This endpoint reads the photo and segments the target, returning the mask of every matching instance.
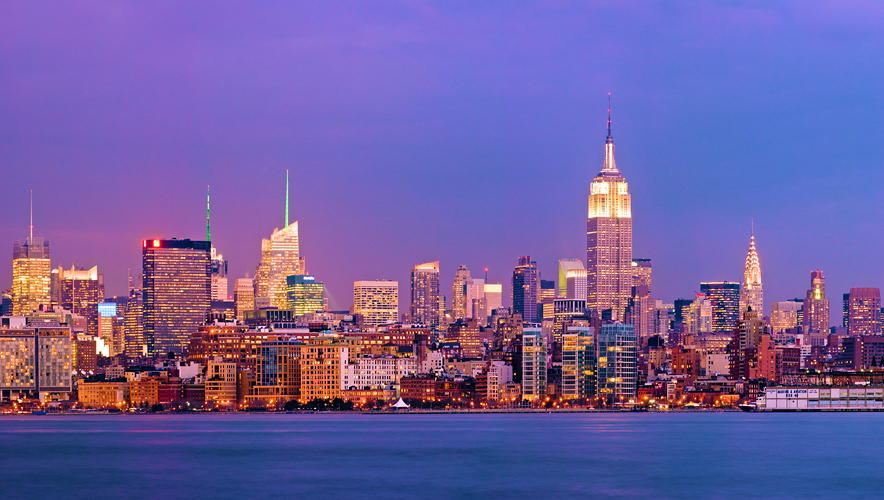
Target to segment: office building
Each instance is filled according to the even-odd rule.
[[[104,291],[103,274],[99,273],[96,265],[89,270],[81,269],[76,269],[73,265],[69,270],[59,266],[52,274],[56,283],[55,287],[58,291],[58,303],[60,307],[85,318],[87,323],[86,333],[93,336],[97,335],[98,321],[97,303],[104,301]]]
[[[125,342],[123,332],[124,323],[122,318],[118,318],[117,313],[117,308],[118,304],[113,302],[102,302],[97,305],[98,317],[98,327],[97,340],[99,344],[98,350],[105,356],[109,357],[125,353]]]
[[[625,316],[625,322],[634,326],[635,332],[638,338],[642,343],[656,333],[656,305],[646,285],[633,286],[632,294]]]
[[[130,288],[128,299],[126,303],[123,322],[124,340],[124,351],[127,357],[135,357],[146,355],[146,348],[144,343],[143,326],[143,292],[141,288]]]
[[[237,321],[243,321],[247,311],[251,311],[255,309],[254,280],[248,277],[242,278],[235,279],[234,299]]]
[[[30,234],[24,242],[15,241],[13,249],[12,298],[12,314],[16,316],[24,316],[40,309],[40,305],[48,307],[51,303],[51,285],[50,252],[49,242],[42,237],[34,237],[33,232],[33,214],[31,214]]]
[[[485,299],[486,303],[487,315],[490,317],[497,310],[502,308],[502,284],[498,283],[486,283],[484,286]]]
[[[520,314],[526,323],[539,323],[542,318],[541,312],[538,307],[540,302],[540,277],[536,262],[532,261],[530,256],[524,256],[519,258],[519,263],[516,267],[513,273],[512,284],[512,302],[514,314]]]
[[[775,302],[771,303],[771,311],[770,322],[773,333],[781,333],[787,330],[801,325],[800,319],[806,302],[795,300],[787,301]]]
[[[418,265],[413,268],[411,275],[411,307],[410,312],[412,322],[435,328],[439,325],[440,319],[439,313],[440,295],[439,268],[439,260]]]
[[[557,294],[559,298],[578,300],[586,300],[586,270],[583,263],[580,259],[561,259],[559,263],[558,290]]]
[[[547,357],[546,342],[539,327],[525,327],[522,333],[522,399],[529,401],[539,401],[545,398],[547,386]]]
[[[229,299],[228,290],[228,283],[227,274],[228,262],[217,250],[213,245],[211,248],[211,299],[217,301],[225,301]]]
[[[806,333],[828,333],[830,327],[829,304],[829,300],[826,296],[825,287],[825,278],[821,270],[816,270],[811,272],[811,287],[807,292],[803,305],[803,325]]]
[[[747,254],[744,271],[742,285],[740,289],[740,313],[745,312],[750,306],[753,311],[757,311],[760,317],[764,317],[763,302],[763,293],[761,277],[761,271],[753,234],[750,238],[750,246]]]
[[[282,229],[275,229],[270,238],[262,240],[262,258],[256,272],[255,285],[256,304],[260,302],[259,298],[267,298],[271,306],[280,309],[285,309],[287,300],[286,293],[286,280],[289,275],[307,275],[305,258],[300,257],[298,220],[289,225],[288,180],[288,171],[286,171],[286,188],[285,223]]]
[[[464,265],[461,265],[456,272],[453,280],[451,305],[452,319],[457,319],[467,317],[468,310],[465,295],[465,285],[472,280],[470,272]]]
[[[209,241],[167,240],[143,240],[143,334],[148,356],[173,352],[180,354],[186,350],[192,332],[205,322],[210,306],[211,265]]]
[[[633,286],[646,286],[649,294],[652,292],[652,268],[651,259],[632,259]]]
[[[700,284],[700,290],[706,297],[709,301],[712,309],[712,332],[734,332],[740,317],[739,309],[740,291],[740,283],[723,282],[706,282]]]
[[[51,327],[53,328],[32,328],[0,329],[0,401],[7,401],[20,398],[38,398],[42,401],[48,399],[66,399],[72,388],[72,368],[71,333],[69,328]]]
[[[293,310],[295,316],[300,316],[311,313],[320,312],[324,310],[324,286],[322,282],[316,281],[315,277],[311,275],[296,275],[287,277],[287,309]]]
[[[362,316],[363,325],[373,327],[389,323],[394,323],[398,321],[398,281],[380,280],[382,281],[354,281],[354,313]]]
[[[637,390],[637,338],[633,326],[621,323],[602,324],[597,337],[597,374],[598,395],[602,403],[611,406],[630,406],[635,403]]]
[[[608,315],[615,320],[621,320],[630,298],[633,283],[632,260],[632,234],[631,201],[626,180],[617,168],[614,157],[614,147],[611,131],[610,104],[609,102],[608,125],[608,133],[605,146],[605,158],[602,170],[593,180],[590,186],[587,227],[587,308],[600,312],[609,311]]]
[[[465,318],[479,320],[480,324],[484,325],[487,315],[487,310],[485,298],[485,279],[475,278],[465,281],[464,286],[464,297],[465,305],[467,309]]]
[[[881,297],[879,288],[851,288],[849,294],[849,313],[848,332],[851,337],[863,335],[881,335]]]

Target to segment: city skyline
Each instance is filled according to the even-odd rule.
[[[352,281],[386,279],[407,283],[409,270],[417,263],[440,260],[441,294],[447,296],[457,266],[489,270],[488,282],[508,283],[516,257],[531,254],[545,279],[555,279],[559,258],[581,258],[582,205],[600,160],[605,93],[613,92],[619,159],[634,195],[634,256],[654,261],[655,299],[691,298],[701,281],[739,281],[752,218],[764,267],[765,303],[804,297],[808,271],[823,269],[832,298],[854,287],[882,286],[874,249],[880,246],[874,180],[879,177],[881,124],[875,118],[876,95],[866,81],[878,81],[879,69],[857,66],[880,51],[867,37],[881,37],[877,21],[852,11],[831,22],[823,8],[803,11],[794,28],[787,21],[796,17],[786,6],[764,9],[724,8],[682,12],[670,28],[654,27],[648,31],[685,58],[685,76],[674,76],[679,64],[615,33],[621,27],[673,15],[655,8],[620,10],[598,28],[612,37],[605,66],[585,54],[606,46],[603,35],[587,37],[569,23],[542,48],[557,51],[576,39],[578,67],[555,58],[548,77],[532,73],[545,60],[536,49],[513,61],[518,89],[508,85],[496,66],[475,69],[463,47],[448,55],[443,64],[404,80],[354,67],[399,115],[363,103],[366,93],[348,85],[336,87],[354,100],[355,124],[336,132],[345,101],[308,83],[297,87],[332,113],[291,100],[275,85],[252,105],[229,109],[210,96],[185,109],[195,118],[182,117],[172,104],[199,93],[206,77],[229,74],[218,66],[199,67],[191,60],[169,60],[177,70],[196,75],[160,92],[142,87],[104,62],[74,59],[70,67],[51,71],[19,62],[7,42],[0,41],[0,63],[11,69],[0,77],[0,106],[11,119],[0,125],[0,161],[10,174],[2,204],[1,241],[23,240],[27,233],[27,196],[34,189],[34,231],[52,243],[52,266],[98,266],[105,275],[108,295],[126,295],[127,269],[140,269],[139,244],[145,238],[201,238],[203,185],[213,185],[213,243],[230,263],[230,284],[260,263],[258,242],[279,225],[284,194],[279,178],[289,168],[293,178],[291,211],[303,236],[302,253],[310,262],[310,272],[326,284],[331,309],[346,309],[352,301]],[[388,55],[412,70],[402,50],[417,37],[411,29],[441,17],[448,23],[426,43],[430,49],[450,40],[456,26],[472,36],[481,61],[501,54],[501,47],[468,22],[469,14],[489,13],[478,6],[474,12],[408,12],[407,25],[395,25],[409,42],[364,39],[367,48],[345,47],[332,52],[335,61],[346,61],[363,51],[375,57]],[[38,13],[24,8],[0,17],[0,26],[38,54],[58,56],[72,50],[59,43],[90,27],[110,37],[104,25],[70,24],[54,17],[60,39],[23,33]],[[729,52],[741,66],[723,67],[689,40],[673,42],[672,31],[712,19],[724,27],[712,43],[718,50],[734,39],[742,43]],[[98,93],[107,79],[122,79],[136,88],[122,106],[140,119],[129,121]],[[299,81],[286,65],[271,59],[255,78],[239,81],[251,90],[271,78]],[[244,127],[269,119],[264,140],[244,131],[242,148],[224,145],[240,127],[230,128],[231,119],[244,111]],[[342,71],[305,53],[275,48],[279,58],[323,70],[321,82]],[[823,41],[840,40],[821,53],[818,39],[807,50],[787,43],[791,37],[807,41],[803,29],[826,32]],[[738,68],[759,77],[753,89],[735,87],[724,78]],[[605,8],[586,8],[549,14],[573,14],[595,27]],[[210,18],[191,36],[211,46],[219,25]],[[463,98],[439,90],[439,68],[459,69],[445,82],[463,90]],[[144,38],[122,38],[121,54],[107,53],[110,61],[141,50]],[[165,75],[156,65],[171,56],[153,54],[142,74],[148,80]],[[349,10],[342,18],[366,28],[381,21]],[[91,114],[76,114],[90,103],[109,117],[112,128]],[[327,48],[343,35],[341,23],[334,24],[331,36],[316,42]],[[436,96],[467,119],[426,104]],[[503,40],[513,40],[512,28],[500,23],[492,31]],[[217,54],[190,49],[189,57],[221,62]],[[71,95],[57,77],[68,74],[79,90]],[[278,98],[284,115],[277,118],[265,105]],[[62,99],[57,107],[38,106],[35,98]],[[165,34],[163,38],[170,48],[190,41]],[[36,77],[35,93],[25,93],[21,82]],[[438,142],[428,143],[430,123],[438,125]],[[256,40],[255,28],[237,27],[247,40]],[[11,266],[2,266],[0,281],[10,284]],[[530,7],[515,11],[516,19],[530,19]],[[528,25],[539,34],[548,30],[539,20]],[[744,201],[739,198],[749,185],[758,192]],[[832,184],[829,173],[833,167],[845,174]],[[215,112],[222,118],[217,127],[206,120]],[[136,12],[123,16],[123,24],[136,22]],[[315,8],[319,15],[340,14],[332,9]],[[233,58],[233,68],[249,67],[247,62]],[[648,57],[657,64],[643,69],[639,63]],[[750,28],[742,23],[753,19],[767,20]],[[390,252],[390,238],[405,241]],[[815,85],[804,88],[800,80],[811,77]],[[311,147],[299,135],[321,141]],[[104,53],[87,37],[88,49]],[[302,144],[302,153],[282,144]],[[208,85],[222,94],[231,88]],[[484,87],[468,86],[477,77]]]

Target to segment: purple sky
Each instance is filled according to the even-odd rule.
[[[835,322],[839,322],[840,294],[852,286],[884,286],[882,189],[884,174],[884,6],[879,2],[684,3],[486,2],[403,3],[29,2],[0,3],[0,238],[9,256],[0,268],[0,287],[10,286],[12,241],[28,234],[28,189],[34,189],[35,232],[50,239],[54,265],[100,266],[110,294],[125,293],[127,268],[141,270],[141,238],[204,238],[205,185],[213,186],[213,242],[229,260],[232,278],[255,272],[261,239],[283,223],[285,168],[292,170],[291,218],[300,220],[302,248],[310,272],[326,283],[333,309],[350,307],[353,280],[386,278],[400,280],[400,309],[408,307],[408,271],[416,263],[440,259],[446,297],[457,265],[465,264],[478,275],[487,266],[490,280],[508,283],[518,256],[531,254],[546,279],[555,279],[557,258],[584,258],[587,185],[602,166],[607,92],[613,94],[613,129],[619,167],[629,181],[633,199],[635,256],[654,260],[654,295],[667,301],[692,294],[703,280],[740,280],[753,217],[767,303],[805,295],[811,269],[824,269]]]

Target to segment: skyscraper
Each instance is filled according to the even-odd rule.
[[[439,325],[440,284],[439,277],[439,260],[418,265],[413,268],[411,275],[411,317],[413,322],[434,328]]]
[[[495,310],[502,308],[502,284],[496,283],[486,283],[484,286],[487,314],[491,316]]]
[[[530,401],[540,401],[546,396],[547,384],[547,358],[546,341],[540,328],[534,327],[525,327],[522,333],[522,370],[521,379],[523,399]]]
[[[825,287],[825,278],[821,270],[811,271],[811,289],[809,289],[803,303],[803,324],[806,332],[818,332],[828,333],[830,327],[829,304],[829,299],[826,298]]]
[[[324,310],[324,286],[322,282],[316,281],[314,276],[308,275],[296,275],[287,277],[287,309],[294,310],[295,317]]]
[[[398,321],[398,281],[381,280],[379,281],[354,281],[354,313],[362,315],[364,324],[368,326],[376,326]]]
[[[521,314],[525,323],[539,323],[541,319],[539,308],[540,278],[536,263],[531,260],[530,256],[524,256],[519,258],[519,265],[514,269],[512,283],[512,301],[514,314]]]
[[[86,320],[86,334],[94,336],[98,334],[98,312],[97,305],[104,300],[104,291],[103,274],[98,273],[97,265],[87,270],[77,269],[72,265],[69,271],[60,266],[53,275],[58,282],[57,287],[59,295],[59,305],[75,314],[83,316]]]
[[[49,242],[33,235],[33,211],[31,207],[30,232],[28,237],[24,242],[14,241],[13,252],[12,314],[17,316],[26,315],[39,309],[41,305],[49,306],[51,302],[51,279]]]
[[[652,264],[650,259],[632,259],[633,286],[646,286],[649,294],[652,294]]]
[[[862,335],[880,335],[881,331],[881,296],[879,288],[851,288],[849,294],[849,301],[848,334],[852,337]]]
[[[472,279],[470,272],[463,264],[456,271],[452,287],[452,315],[453,319],[458,319],[467,317],[467,306],[465,298],[465,284]]]
[[[299,255],[299,241],[298,220],[289,225],[288,180],[288,170],[286,170],[286,179],[285,226],[281,229],[275,229],[270,238],[262,240],[262,258],[256,273],[256,297],[266,297],[270,299],[270,304],[279,309],[284,309],[287,303],[286,290],[286,280],[288,276],[307,274],[305,259]]]
[[[201,325],[205,323],[206,315],[210,308],[211,265],[210,258],[211,245],[209,241],[173,240],[143,240],[143,333],[148,356],[169,352],[182,353],[186,350],[191,335]]]
[[[587,308],[599,311],[610,310],[612,319],[618,320],[623,318],[623,314],[631,295],[632,280],[632,232],[631,203],[627,182],[615,165],[614,146],[611,132],[610,101],[609,97],[608,122],[608,133],[605,146],[605,158],[602,170],[593,180],[590,186],[587,227]]]
[[[126,356],[131,357],[136,357],[145,354],[144,338],[143,331],[143,290],[140,288],[135,288],[130,286],[128,299],[126,303],[124,317],[124,348]]]
[[[609,405],[625,406],[634,404],[637,392],[637,380],[638,376],[637,361],[637,346],[638,340],[633,325],[618,323],[602,324],[597,339],[597,360],[598,396]]]
[[[226,276],[228,266],[228,262],[217,250],[213,245],[211,248],[211,292],[212,300],[220,301],[224,301],[228,300],[228,280]]]
[[[771,311],[770,321],[771,325],[771,329],[773,333],[781,333],[787,330],[801,325],[800,317],[804,314],[803,308],[808,299],[803,302],[795,300],[776,302],[770,303]]]
[[[755,245],[754,232],[750,238],[750,246],[747,254],[744,271],[742,285],[740,291],[740,313],[746,312],[749,306],[759,314],[759,318],[764,316],[763,305],[763,295],[760,265]]]
[[[567,299],[578,300],[586,300],[587,278],[587,274],[583,262],[579,259],[560,259],[559,264],[558,293],[558,297]]]
[[[254,280],[248,277],[242,278],[237,278],[235,282],[234,297],[236,316],[237,320],[242,321],[245,319],[246,311],[251,311],[255,309]]]
[[[733,332],[737,326],[740,316],[739,309],[740,287],[739,283],[734,283],[726,282],[708,282],[700,284],[701,293],[705,294],[711,305],[712,309],[712,332]]]
[[[467,313],[464,317],[466,318],[479,320],[479,325],[484,327],[487,316],[487,303],[485,299],[485,280],[480,278],[466,280],[463,287],[465,291],[465,306],[467,309]]]

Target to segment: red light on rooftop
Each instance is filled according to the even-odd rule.
[[[153,247],[155,247],[155,248],[160,246],[160,241],[158,240],[153,240]]]
[[[143,247],[145,247],[146,249],[147,245],[147,240],[143,240]]]

